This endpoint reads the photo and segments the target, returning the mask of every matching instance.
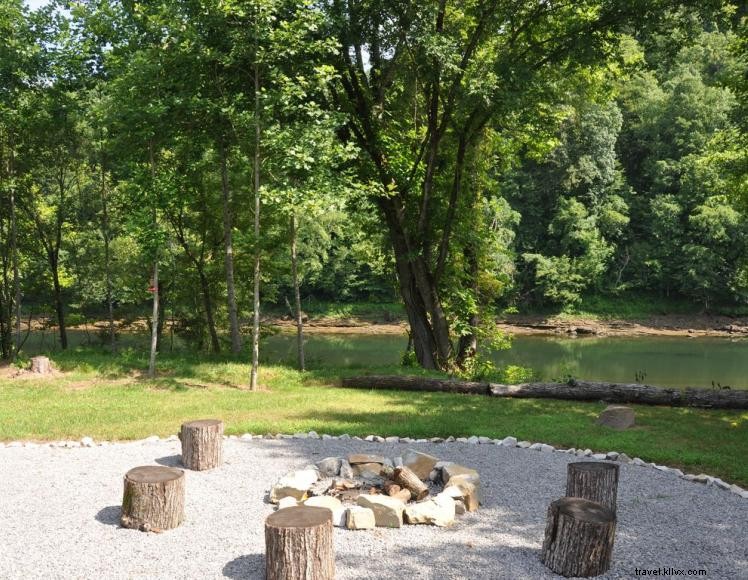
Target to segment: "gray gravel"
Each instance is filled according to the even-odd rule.
[[[530,579],[555,577],[538,561],[548,503],[563,495],[567,462],[578,459],[565,454],[489,445],[372,443],[354,440],[226,440],[224,466],[212,472],[187,472],[186,523],[164,534],[149,534],[118,527],[123,474],[134,466],[152,463],[178,466],[178,441],[136,442],[77,449],[8,447],[0,450],[0,578],[160,578],[263,578],[264,519],[273,509],[264,499],[271,484],[285,473],[327,456],[366,450],[395,457],[410,446],[477,469],[481,475],[484,505],[479,512],[460,517],[457,524],[448,529],[420,526],[357,532],[335,529],[338,579]],[[715,487],[689,482],[645,466],[621,465],[618,523],[613,566],[607,578],[633,578],[637,568],[704,569],[708,578],[748,578],[748,500]]]

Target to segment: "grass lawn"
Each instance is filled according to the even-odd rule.
[[[149,381],[139,376],[146,363],[144,355],[128,350],[116,356],[94,350],[77,350],[51,356],[64,374],[43,380],[8,377],[8,368],[0,377],[0,441],[77,439],[87,435],[96,439],[119,440],[174,434],[184,420],[218,416],[225,421],[227,434],[314,431],[320,433],[361,435],[375,434],[418,437],[483,435],[498,439],[510,434],[520,439],[545,442],[562,447],[590,448],[596,451],[616,451],[696,473],[704,472],[747,487],[748,479],[748,412],[636,406],[638,427],[621,433],[594,425],[605,404],[525,399],[517,400],[437,393],[379,392],[336,388],[335,382],[343,374],[361,374],[363,369],[326,369],[301,373],[287,367],[266,366],[261,369],[262,392],[243,391],[249,372],[247,363],[197,354],[161,356],[159,378]],[[380,374],[406,372],[400,367],[366,369]]]

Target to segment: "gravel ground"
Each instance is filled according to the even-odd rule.
[[[264,578],[264,519],[274,509],[264,499],[271,484],[285,473],[327,456],[341,456],[360,451],[396,456],[410,446],[480,471],[484,506],[476,513],[463,515],[453,527],[410,526],[370,531],[335,530],[338,579],[530,579],[555,577],[538,561],[548,504],[564,494],[566,464],[576,459],[571,455],[497,446],[456,443],[406,445],[367,442],[355,440],[269,439],[245,441],[235,439],[224,442],[225,466],[210,472],[187,472],[186,521],[177,529],[154,535],[118,527],[123,474],[134,466],[157,463],[176,467],[179,460],[179,441],[135,442],[88,448],[0,447],[0,578],[81,578],[92,579],[125,578]],[[679,479],[675,475],[640,466],[622,465],[619,484],[618,525],[613,566],[606,578],[633,578],[637,568],[704,569],[708,578],[748,578],[748,500],[719,489]]]

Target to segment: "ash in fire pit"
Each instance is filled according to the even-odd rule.
[[[480,484],[478,472],[467,467],[439,460],[434,456],[410,449],[401,457],[389,458],[377,455],[353,454],[345,458],[328,457],[304,469],[287,474],[273,486],[270,492],[270,500],[281,509],[301,504],[327,508],[331,510],[334,525],[351,529],[367,529],[375,527],[401,527],[403,523],[447,526],[454,522],[455,516],[478,509]]]

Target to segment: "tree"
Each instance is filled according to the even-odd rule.
[[[524,3],[509,6],[478,2],[454,4],[441,0],[437,2],[355,4],[335,2],[328,7],[334,33],[341,46],[334,63],[341,77],[334,101],[348,115],[347,136],[367,154],[360,168],[361,178],[378,183],[379,189],[374,199],[385,222],[395,258],[400,291],[406,307],[418,362],[426,368],[446,368],[454,356],[450,319],[443,300],[445,270],[455,223],[463,214],[455,209],[469,193],[463,190],[464,164],[470,150],[480,147],[488,123],[501,128],[517,126],[516,117],[539,112],[537,106],[572,75],[600,61],[618,44],[617,29],[655,14],[659,7],[653,3],[586,2],[567,5]]]

